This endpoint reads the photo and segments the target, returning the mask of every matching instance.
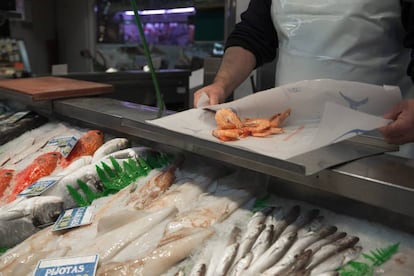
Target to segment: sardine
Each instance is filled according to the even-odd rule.
[[[313,253],[314,254],[322,247],[327,244],[332,243],[338,240],[339,239],[344,238],[347,234],[344,232],[336,232],[332,234],[318,241],[317,241],[306,248],[307,249],[311,250]]]
[[[273,237],[273,235],[274,225],[270,224],[271,225],[266,225],[265,228],[260,234],[256,240],[252,247],[251,252],[253,254],[253,258],[252,262],[254,262],[260,256],[270,247]]]
[[[345,237],[334,242],[335,243],[328,244],[324,246],[312,256],[312,259],[310,263],[307,267],[307,269],[311,270],[317,265],[322,262],[326,259],[335,254],[347,248],[352,247],[359,241],[359,238],[354,236],[347,236]]]
[[[291,265],[287,266],[282,269],[277,268],[274,266],[266,270],[262,275],[265,276],[290,276],[296,272],[298,272],[305,268],[309,261],[311,257],[312,253],[310,250],[306,250],[297,255],[295,255],[294,260]]]
[[[358,258],[363,247],[357,246],[349,248],[348,248],[328,258],[312,268],[310,275],[313,276],[320,275],[320,274],[332,271],[334,271],[341,267],[350,261]]]
[[[246,230],[241,239],[239,249],[236,256],[235,260],[236,262],[245,256],[251,249],[257,238],[266,226],[262,223],[259,223],[255,225],[251,224]]]
[[[242,276],[248,268],[251,263],[253,258],[253,254],[251,252],[247,252],[244,257],[237,261],[231,270],[229,274],[231,276]]]
[[[213,275],[218,276],[222,276],[226,275],[233,262],[237,252],[238,246],[239,248],[239,243],[236,242],[227,246],[224,250],[224,252],[216,266]]]
[[[204,276],[206,274],[207,268],[205,263],[201,263],[194,265],[192,269],[191,270],[188,275],[191,276]]]
[[[268,249],[254,262],[252,263],[247,271],[248,275],[255,275],[264,271],[277,262],[281,258],[296,239],[298,233],[294,231],[290,231],[283,235]]]
[[[282,219],[277,221],[276,225],[274,226],[273,241],[274,242],[278,239],[285,230],[286,229],[288,225],[292,224],[298,217],[300,213],[300,206],[294,206],[284,215]]]
[[[329,235],[336,232],[337,228],[334,226],[324,226],[316,232],[309,232],[306,235],[302,233],[302,237],[297,236],[297,239],[291,247],[281,259],[272,267],[271,271],[273,274],[277,274],[282,273],[287,270],[297,261],[297,257],[303,253],[305,248],[316,241]],[[307,252],[312,252],[311,250]]]
[[[293,223],[289,224],[286,228],[282,233],[282,235],[291,231],[295,232],[299,230],[301,228],[308,224],[315,218],[319,215],[319,211],[318,209],[314,209],[300,215]]]

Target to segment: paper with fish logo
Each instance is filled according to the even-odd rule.
[[[33,276],[91,276],[95,275],[99,258],[99,255],[90,255],[92,256],[75,257],[56,259],[45,259],[39,261]]]
[[[35,182],[20,193],[17,195],[22,196],[36,196],[40,195],[59,181],[63,176],[56,176],[52,177],[44,177]]]
[[[386,125],[388,121],[382,116],[401,100],[401,92],[397,86],[382,86],[350,81],[339,81],[327,79],[318,80],[307,80],[289,84],[258,92],[227,103],[211,106],[207,108],[194,108],[157,119],[147,121],[147,122],[176,132],[219,143],[224,143],[228,146],[250,151],[282,160],[290,160],[295,157],[372,130]],[[255,118],[269,118],[274,114],[290,109],[290,115],[282,125],[283,133],[264,137],[255,137],[239,135],[239,139],[223,142],[213,136],[213,130],[217,128],[215,117],[216,112],[223,109],[232,110],[240,118],[244,120]],[[315,166],[311,167],[305,164],[305,174],[312,174],[327,167],[324,166]],[[341,127],[332,128],[332,122]],[[337,164],[347,161],[340,158]],[[336,165],[330,162],[331,166]]]
[[[54,225],[52,229],[52,231],[57,231],[81,226],[86,225],[92,223],[93,213],[94,211],[94,207],[90,206],[86,206],[88,207],[81,207],[68,210],[67,210],[60,215]]]
[[[79,137],[77,136],[65,136],[63,137],[57,137],[52,139],[48,141],[48,145],[51,146],[57,146],[59,151],[62,155],[62,156],[66,158],[70,154],[72,150],[75,146],[79,139]]]

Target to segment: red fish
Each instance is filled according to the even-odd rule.
[[[41,178],[50,175],[56,168],[63,155],[58,152],[49,152],[43,154],[39,156],[30,163],[26,168],[21,171],[17,173],[14,179],[14,184],[13,189],[11,193],[8,198],[8,202],[13,201],[16,197],[16,195],[23,191],[26,188]]]
[[[67,157],[62,159],[61,164],[63,168],[67,167],[70,164],[76,159],[82,156],[91,155],[104,143],[104,135],[102,131],[96,130],[90,130],[81,136],[74,147],[70,153]]]
[[[4,193],[4,192],[9,185],[11,181],[13,176],[14,170],[8,169],[0,169],[0,197],[2,197]]]

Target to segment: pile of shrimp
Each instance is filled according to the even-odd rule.
[[[268,119],[264,118],[247,118],[242,120],[230,109],[224,108],[217,111],[215,115],[215,119],[217,124],[217,128],[213,130],[212,135],[223,141],[233,141],[250,136],[259,137],[266,137],[270,135],[283,133],[285,131],[281,127],[282,123],[288,118],[291,112],[290,108],[286,109],[284,112],[275,114]]]

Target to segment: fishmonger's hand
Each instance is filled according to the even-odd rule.
[[[400,145],[407,143],[414,142],[414,99],[407,99],[409,100],[404,100],[394,107],[390,112],[385,114],[383,118],[394,120],[390,124],[386,126],[379,129],[379,130],[383,135],[387,143]]]
[[[198,90],[194,93],[194,102],[193,100],[194,107],[202,107],[206,105],[212,105],[219,104],[224,102],[226,98],[226,94],[224,90],[221,86],[218,85],[213,83],[213,84],[204,87]],[[199,102],[201,97],[204,92],[210,101],[206,104],[201,103],[203,102]]]

